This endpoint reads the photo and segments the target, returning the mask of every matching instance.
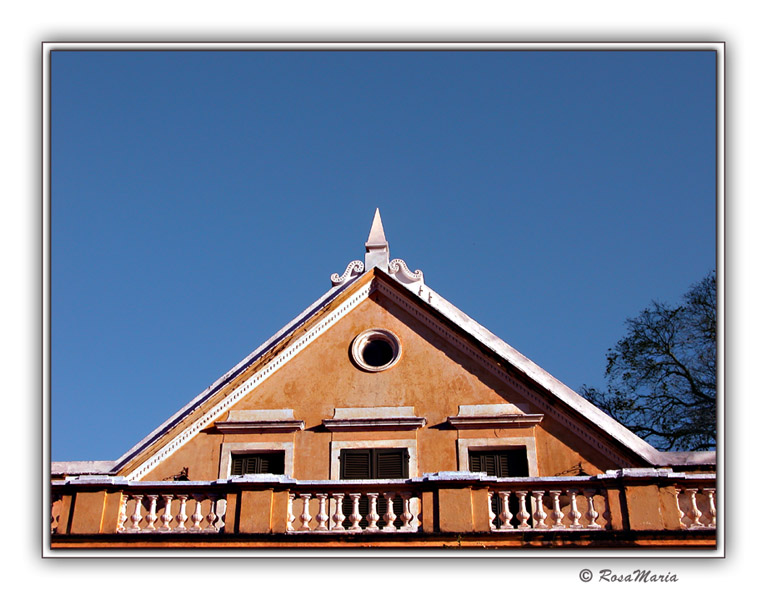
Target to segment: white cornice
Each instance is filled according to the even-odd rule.
[[[182,447],[203,429],[213,423],[247,394],[251,392],[267,379],[343,316],[370,295],[373,279],[362,286],[350,297],[276,355],[233,391],[221,399],[208,411],[178,434],[151,456],[126,475],[126,479],[133,480],[141,478]]]
[[[422,275],[407,284],[394,276],[405,271],[401,269],[390,274],[382,270],[378,271],[403,286],[379,284],[376,278],[371,279],[305,333],[294,340],[233,391],[227,395],[128,474],[127,479],[139,479],[184,445],[201,430],[209,426],[247,394],[251,392],[316,338],[377,290],[423,322],[459,349],[481,363],[492,373],[605,455],[619,463],[623,459],[609,446],[572,419],[570,415],[524,384],[477,347],[475,343],[495,354],[554,396],[605,434],[652,464],[659,464],[660,453],[646,442],[615,421],[469,317],[422,283]],[[299,322],[308,320],[334,297],[334,293],[354,286],[358,278],[352,275],[345,285],[333,288],[317,302],[261,348],[268,348]],[[421,300],[465,334],[473,342],[468,342],[407,296],[409,292]],[[260,352],[256,351],[232,371],[257,359]],[[185,409],[188,414],[202,403],[196,399]],[[171,421],[177,422],[184,412],[183,408]],[[332,426],[345,426],[330,420]],[[346,427],[362,426],[348,422]]]
[[[528,427],[540,423],[545,415],[542,414],[518,414],[514,415],[488,415],[466,416],[454,416],[448,417],[448,422],[457,429],[482,428]]]

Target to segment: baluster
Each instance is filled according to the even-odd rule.
[[[409,509],[409,505],[411,496],[411,493],[407,492],[400,492],[399,495],[403,502],[403,512],[400,516],[402,523],[401,530],[411,530],[412,528],[411,523],[413,516]]]
[[[597,521],[599,514],[594,505],[594,496],[597,492],[593,490],[588,490],[584,492],[586,496],[588,504],[588,510],[586,516],[589,521],[586,527],[594,529],[601,528]]]
[[[191,518],[193,524],[190,528],[190,531],[199,532],[203,530],[200,526],[200,522],[203,520],[202,509],[202,502],[205,497],[198,494],[196,494],[192,497],[195,501],[195,509]]]
[[[148,513],[146,519],[147,524],[144,529],[146,531],[151,531],[156,530],[154,523],[156,522],[158,518],[156,510],[158,495],[147,495],[147,497],[150,501],[150,505]]]
[[[562,520],[565,516],[560,507],[560,499],[561,491],[557,490],[550,490],[549,494],[552,499],[553,509],[552,515],[554,522],[551,527],[553,529],[560,529],[564,527]]]
[[[358,531],[362,530],[360,523],[363,517],[359,512],[359,506],[361,494],[359,493],[350,493],[349,496],[352,500],[353,503],[352,512],[349,516],[350,525],[349,530],[352,531]]]
[[[702,523],[700,522],[700,518],[702,515],[701,511],[697,507],[696,495],[698,490],[694,488],[687,488],[686,492],[690,498],[691,509],[688,515],[692,522],[690,527],[703,527]]]
[[[514,516],[510,509],[509,500],[511,492],[507,491],[499,491],[498,494],[501,501],[501,513],[498,515],[501,521],[500,529],[504,530],[513,529],[511,521]]]
[[[514,493],[518,499],[519,511],[516,515],[519,521],[518,529],[526,529],[531,527],[527,522],[531,515],[527,511],[525,506],[526,502],[527,491],[518,491]],[[504,513],[506,510],[507,498],[504,502]],[[507,528],[502,525],[501,529]]]
[[[316,519],[318,524],[315,530],[328,531],[328,527],[327,522],[329,521],[329,517],[327,513],[327,502],[328,494],[320,493],[315,494],[319,501],[318,514]]]
[[[409,511],[412,515],[412,519],[410,525],[411,530],[416,531],[420,528],[420,522],[419,517],[421,514],[421,509],[420,498],[417,496],[415,496],[410,499],[410,504]]]
[[[160,520],[161,524],[157,531],[171,531],[170,523],[173,519],[172,512],[172,506],[173,494],[163,494],[162,497],[164,501],[164,508],[162,516],[160,516]]]
[[[293,503],[295,499],[295,493],[289,493],[288,495],[287,518],[286,531],[294,531],[293,523],[296,518],[293,512]]]
[[[185,523],[188,519],[186,512],[186,503],[189,495],[178,495],[180,502],[179,512],[176,518],[178,524],[174,531],[179,532],[186,532],[187,530]]]
[[[708,501],[708,507],[711,518],[710,522],[709,527],[716,528],[716,513],[715,494],[716,490],[712,488],[707,488],[702,491],[707,495]]]
[[[396,494],[393,492],[385,492],[383,495],[386,502],[387,509],[385,514],[383,516],[385,522],[382,531],[396,531],[396,526],[393,524],[397,517],[396,513],[394,511],[394,499]]]
[[[51,501],[51,509],[50,530],[52,535],[57,532],[58,524],[60,517],[61,499],[61,495],[57,494],[52,494]]]
[[[309,505],[311,497],[311,494],[299,494],[303,502],[303,510],[299,518],[302,524],[300,529],[303,531],[307,531],[311,530],[310,523],[312,519],[309,509]]]
[[[532,491],[531,493],[533,497],[532,504],[534,508],[533,519],[533,528],[546,528],[545,522],[547,515],[544,509],[542,497],[545,492],[543,491]]]
[[[217,496],[212,495],[208,495],[207,498],[210,502],[209,512],[206,517],[208,524],[204,531],[209,532],[213,532],[217,531],[216,527],[216,523],[217,517],[216,512]]]
[[[135,495],[131,497],[135,500],[135,505],[134,512],[130,519],[132,523],[131,530],[134,531],[139,531],[140,529],[139,523],[140,523],[142,519],[141,512],[141,508],[143,499],[143,495]]]
[[[578,510],[577,505],[577,496],[578,490],[573,489],[568,491],[570,498],[570,509],[569,516],[571,520],[570,528],[577,529],[584,527],[579,522],[582,515]]]
[[[346,517],[343,512],[343,501],[345,494],[343,493],[335,493],[332,495],[335,501],[335,512],[333,516],[334,526],[333,524],[332,530],[337,530],[344,531],[343,523]]]
[[[377,501],[379,494],[377,493],[366,493],[370,503],[370,511],[366,518],[368,522],[368,526],[366,528],[367,531],[375,531],[379,530],[377,522],[380,517],[376,512],[377,508]]]
[[[492,500],[494,493],[491,489],[488,493],[488,500],[489,522],[489,526],[490,530],[495,530],[496,528],[494,521],[497,515],[493,511],[492,504]]]
[[[685,529],[687,526],[683,521],[685,514],[683,510],[681,509],[679,499],[680,489],[675,487],[671,490],[674,495],[676,507],[678,513],[680,526]]]
[[[117,532],[125,532],[125,527],[124,525],[128,518],[127,513],[127,508],[128,496],[124,494],[121,494],[121,498],[119,511],[118,518],[117,528]]]
[[[216,503],[216,514],[218,518],[217,520],[216,531],[218,531],[223,527],[225,527],[225,520],[227,509],[227,501],[225,497],[219,499]]]

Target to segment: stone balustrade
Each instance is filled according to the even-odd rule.
[[[286,531],[293,533],[369,533],[418,532],[420,527],[420,498],[417,490],[413,490],[412,484],[403,489],[406,485],[402,480],[393,485],[379,482],[360,481],[355,483],[323,482],[315,484],[305,482],[289,491]]]
[[[674,492],[681,526],[686,529],[716,529],[716,488],[709,484],[701,486],[686,484],[675,485]]]
[[[174,493],[167,490],[151,490],[122,494],[116,530],[119,533],[173,532],[178,533],[217,533],[224,527],[226,511],[226,498],[220,494],[180,492]]]
[[[587,488],[563,487],[543,489],[517,485],[508,489],[499,488],[489,490],[488,495],[489,525],[492,531],[509,531],[533,529],[562,529],[579,530],[610,529],[611,523],[606,490],[602,488]]]
[[[52,482],[50,526],[52,543],[65,538],[70,545],[102,534],[125,540],[151,540],[154,534],[179,545],[188,533],[203,541],[259,539],[264,544],[272,537],[276,543],[334,543],[335,536],[361,535],[367,542],[371,535],[406,534],[406,538],[389,535],[389,539],[429,544],[429,536],[461,535],[488,536],[496,543],[523,544],[530,537],[557,531],[557,540],[609,540],[625,531],[633,540],[638,533],[650,540],[664,532],[680,536],[715,543],[717,520],[716,475],[675,473],[667,469],[623,469],[594,476],[511,478],[489,477],[483,473],[441,472],[404,480],[300,481],[277,475],[248,475],[212,481],[174,482],[129,481],[121,477],[83,476]]]

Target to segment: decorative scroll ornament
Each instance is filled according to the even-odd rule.
[[[388,263],[388,272],[398,280],[405,284],[420,283],[424,283],[424,277],[421,270],[411,271],[407,266],[404,260],[400,259],[394,259]]]
[[[340,285],[347,282],[353,277],[358,275],[364,272],[365,266],[363,262],[359,260],[355,260],[350,262],[343,274],[339,276],[337,273],[332,274],[330,278],[333,287]]]

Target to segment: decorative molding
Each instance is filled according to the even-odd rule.
[[[532,391],[486,355],[467,343],[452,331],[415,304],[407,301],[396,290],[384,285],[379,285],[376,289],[385,296],[397,304],[406,311],[440,334],[455,347],[479,362],[492,374],[507,384],[527,399],[531,401],[553,417],[560,423],[589,443],[596,449],[612,460],[618,463],[623,462],[623,458],[576,423],[562,411],[556,408],[539,394]],[[451,321],[460,327],[462,320],[471,320],[457,309],[453,311],[459,313],[461,318],[452,318],[434,305],[434,297],[439,297],[424,285],[428,298],[428,303]]]
[[[426,423],[426,419],[422,417],[403,417],[401,418],[367,419],[363,418],[355,419],[324,419],[322,424],[330,431],[373,430],[411,430],[423,427]]]
[[[529,427],[540,423],[543,418],[544,414],[526,414],[513,404],[459,405],[459,415],[448,417],[448,422],[457,429],[480,428]]]
[[[393,367],[399,360],[402,354],[402,346],[397,336],[392,332],[388,330],[379,328],[373,328],[365,331],[356,336],[351,347],[351,356],[355,364],[363,370],[371,372],[379,372]],[[387,363],[380,365],[369,364],[365,359],[364,355],[364,351],[368,344],[376,340],[380,340],[386,343],[391,348],[392,354],[392,358]]]
[[[258,386],[317,337],[373,293],[378,291],[441,335],[455,347],[482,364],[488,371],[541,409],[604,455],[619,464],[626,460],[573,420],[565,411],[558,408],[540,394],[531,390],[490,357],[468,343],[444,324],[389,285],[381,284],[374,278],[359,288],[353,295],[333,310],[316,325],[273,357],[254,374],[166,444],[126,475],[130,480],[140,479],[186,443],[200,431],[215,422],[221,415]],[[413,285],[410,290],[423,300],[450,322],[462,329],[479,344],[508,361],[541,385],[536,378],[497,349],[483,339],[492,335],[463,313],[435,293],[418,279],[409,284],[399,280],[404,285]],[[606,435],[622,442],[629,449],[651,462],[661,454],[629,432],[624,432],[620,425],[602,415],[573,404],[572,400],[562,400],[565,404],[603,430]],[[360,266],[353,261],[347,268],[349,275]],[[395,273],[403,274],[402,265],[395,260],[391,262],[399,265]],[[531,366],[553,379],[530,361]],[[413,277],[421,272],[412,273]],[[517,352],[512,349],[506,352]],[[612,432],[616,428],[620,431]]]
[[[543,414],[508,414],[510,415],[459,416],[452,416],[447,419],[450,424],[457,429],[488,428],[501,428],[524,427],[534,426],[541,422],[544,416]]]
[[[280,410],[231,410],[226,421],[219,421],[214,424],[216,430],[222,433],[274,433],[299,431],[304,429],[304,421],[295,419],[291,408]]]
[[[300,420],[293,420],[291,421],[240,421],[236,422],[224,421],[219,421],[214,423],[215,429],[221,433],[281,433],[299,431],[304,429],[304,421]]]
[[[342,275],[339,276],[337,273],[332,274],[330,278],[333,287],[341,285],[353,278],[361,274],[365,271],[365,266],[363,262],[359,260],[353,260],[348,265]]]
[[[364,285],[354,294],[299,338],[272,358],[255,373],[232,392],[224,397],[206,413],[178,434],[145,461],[141,463],[125,477],[131,480],[140,479],[183,446],[200,431],[215,422],[222,414],[255,389],[322,333],[331,327],[337,321],[369,296],[373,287],[373,280]]]
[[[415,416],[413,407],[362,407],[358,408],[335,408],[333,419],[324,419],[323,423],[329,431],[377,430],[411,430],[423,427],[427,423],[425,418]]]
[[[424,276],[422,270],[411,271],[407,266],[404,260],[396,258],[390,261],[388,265],[388,273],[401,282],[407,285],[414,283],[424,283]]]

